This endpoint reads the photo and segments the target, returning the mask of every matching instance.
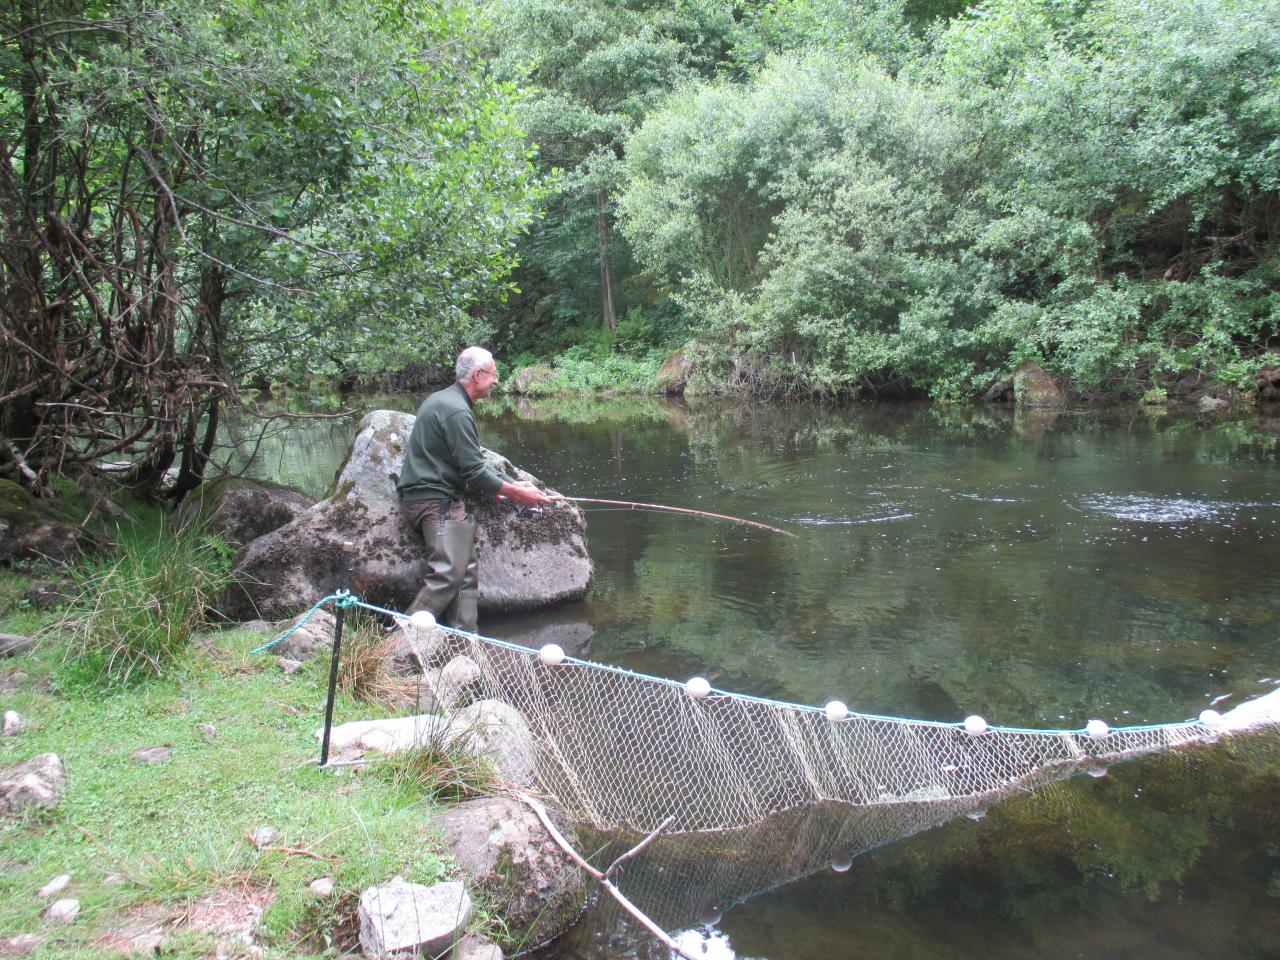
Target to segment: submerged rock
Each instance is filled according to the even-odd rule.
[[[290,523],[250,543],[234,568],[237,581],[223,598],[223,613],[234,619],[293,617],[338,588],[349,588],[363,600],[390,609],[405,610],[420,587],[426,565],[421,549],[402,528],[395,485],[414,418],[409,414],[378,409],[365,416],[347,460],[337,478],[333,494]],[[480,605],[483,612],[533,609],[583,597],[593,572],[583,535],[585,524],[580,508],[565,501],[535,511],[521,510],[509,502],[492,500],[473,505],[478,525],[477,548],[480,570]],[[495,454],[488,453],[495,470],[513,479],[534,479]]]
[[[506,798],[484,798],[455,805],[435,819],[458,865],[484,894],[504,922],[506,945],[522,944],[525,950],[557,937],[573,924],[585,903],[587,892],[585,874],[551,838],[534,812],[521,802]],[[572,845],[573,834],[566,824],[556,824]]]

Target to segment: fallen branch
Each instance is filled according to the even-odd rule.
[[[607,872],[601,872],[585,860],[564,837],[551,821],[543,805],[531,796],[518,792],[514,795],[533,810],[551,837],[574,862],[597,880],[606,891],[656,938],[669,949],[687,960],[703,960],[682,949],[668,934],[629,900],[607,877]],[[673,818],[669,818],[628,853],[619,858],[609,869],[638,852],[668,826]]]

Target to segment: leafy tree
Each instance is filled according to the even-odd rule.
[[[166,470],[180,457],[176,497],[200,482],[220,417],[241,373],[292,358],[312,364],[327,352],[337,364],[432,333],[445,353],[475,299],[499,289],[510,266],[513,238],[527,218],[530,172],[522,143],[507,117],[513,92],[486,78],[477,61],[472,23],[460,10],[430,3],[235,2],[181,0],[146,6],[101,0],[21,1],[0,13],[0,262],[3,266],[0,469],[43,491],[51,474],[111,456],[132,456],[134,478],[145,492],[158,492]]]

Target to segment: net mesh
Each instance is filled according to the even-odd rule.
[[[819,708],[715,691],[702,698],[690,696],[684,684],[570,657],[550,666],[536,651],[478,635],[437,630],[430,659],[437,664],[457,664],[463,656],[477,667],[468,669],[473,697],[501,701],[518,710],[532,734],[532,767],[537,788],[573,817],[604,829],[652,830],[671,818],[668,832],[724,830],[753,825],[772,815],[829,802],[865,807],[973,799],[1026,784],[1054,768],[1108,761],[1212,738],[1216,731],[1199,721],[1114,729],[1097,738],[1080,731],[994,728],[975,736],[961,725],[857,714],[834,722]]]

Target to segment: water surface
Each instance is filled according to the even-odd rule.
[[[795,539],[693,517],[626,510],[588,509],[588,539],[597,574],[587,601],[543,614],[482,622],[484,632],[678,679],[701,674],[723,689],[812,704],[839,698],[860,711],[951,721],[979,712],[994,724],[1078,728],[1093,717],[1121,725],[1184,719],[1270,691],[1280,680],[1280,595],[1275,574],[1280,538],[1280,425],[1260,417],[1226,421],[1131,411],[1017,418],[1010,411],[903,407],[731,406],[619,400],[608,404],[490,404],[480,423],[484,441],[567,495],[663,503],[742,516],[787,528]],[[1076,778],[919,833],[893,823],[825,825],[820,836],[875,836],[878,850],[852,841],[829,869],[826,851],[796,839],[773,844],[791,855],[767,861],[759,835],[712,854],[675,843],[635,866],[623,881],[705,955],[793,959],[870,954],[892,957],[1280,957],[1280,795],[1274,736],[1115,767],[1100,779]],[[271,442],[260,470],[322,495],[345,454],[353,425],[326,421],[295,428]],[[562,957],[605,958],[651,950],[606,904],[556,948]],[[715,888],[717,903],[697,894]]]

